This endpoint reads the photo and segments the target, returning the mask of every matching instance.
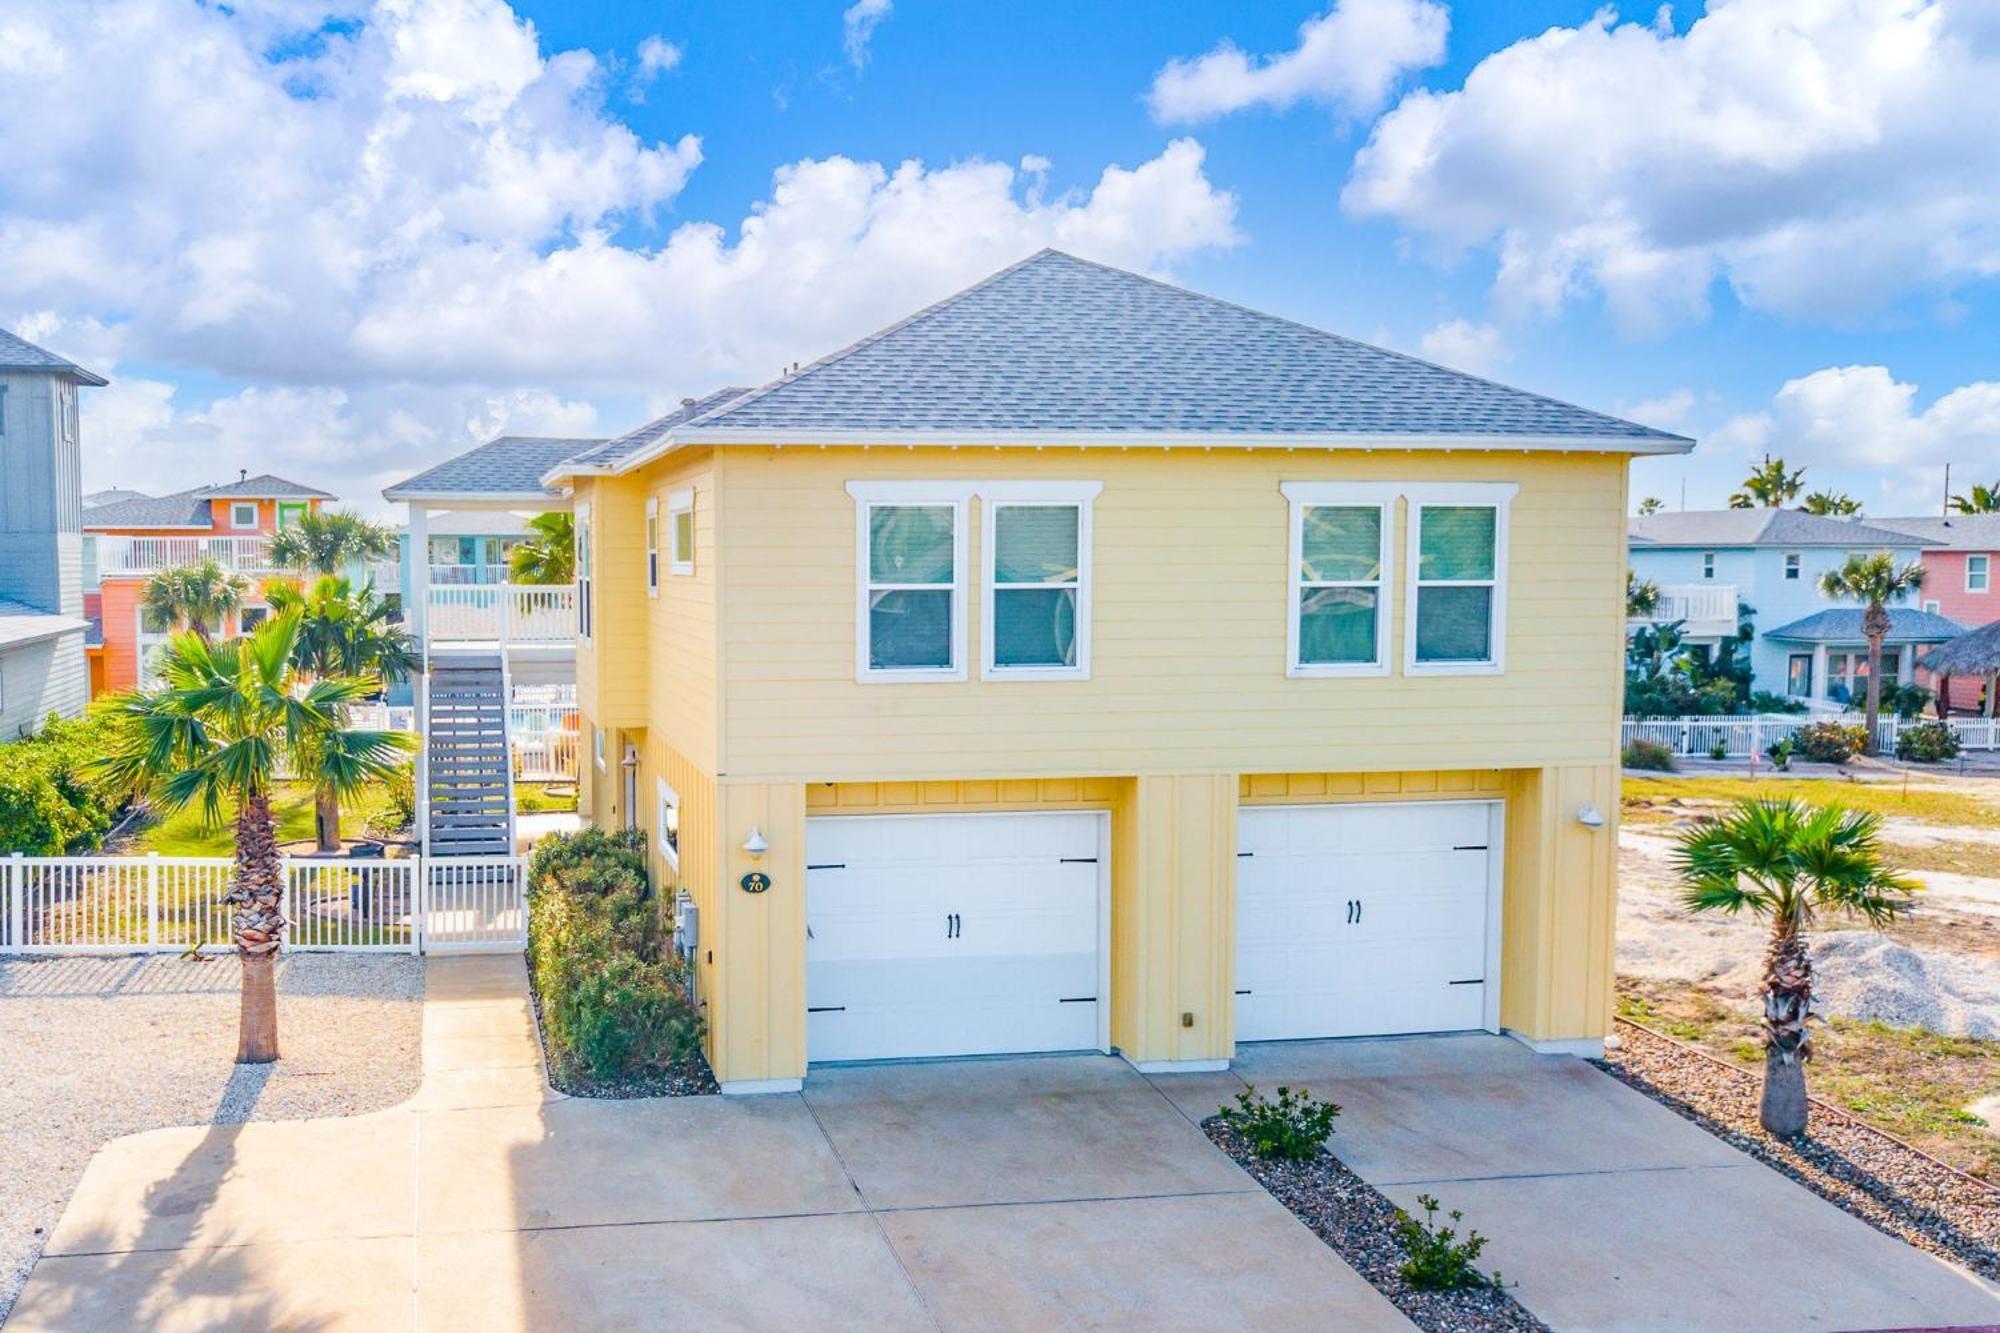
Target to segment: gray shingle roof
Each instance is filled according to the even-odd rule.
[[[47,612],[25,604],[8,600],[0,600],[0,646],[8,646],[36,641],[71,632],[87,631],[90,622],[79,618]]]
[[[698,399],[687,399],[674,411],[622,436],[604,442],[564,461],[563,468],[613,470],[620,463],[653,445],[673,429],[705,415],[723,405],[752,391],[746,388],[732,387],[718,390]]]
[[[1865,611],[1857,607],[1824,610],[1776,629],[1765,631],[1765,637],[1792,641],[1860,644],[1866,641],[1861,627]],[[1941,615],[1906,607],[1890,607],[1888,611],[1892,628],[1884,641],[1888,644],[1919,643],[1942,643],[1965,633],[1965,627]]]
[[[563,438],[508,435],[497,438],[383,490],[384,497],[393,501],[411,498],[494,496],[543,497],[555,494],[541,482],[542,476],[564,460],[606,443],[602,438]]]
[[[802,370],[701,416],[675,437],[698,443],[713,432],[751,432],[782,437],[841,432],[1172,434],[1213,437],[1318,436],[1498,437],[1600,442],[1611,448],[1683,452],[1690,440],[1498,384],[1057,251],[1046,250]]]
[[[266,473],[230,483],[211,485],[158,497],[143,496],[89,507],[83,511],[82,526],[87,529],[167,527],[209,529],[212,525],[210,502],[219,499],[335,499],[330,493]]]
[[[1934,517],[1884,518],[1875,520],[1879,525],[1901,531],[1907,531],[1953,550],[1990,551],[2000,550],[2000,514],[1955,514],[1945,518]]]
[[[1633,541],[1660,547],[1782,546],[1787,547],[1922,547],[1936,544],[1921,536],[1875,524],[1779,509],[1722,510],[1656,514],[1631,518],[1628,531]]]
[[[0,330],[0,371],[47,371],[65,373],[82,383],[97,386],[104,386],[109,383],[106,379],[5,330]]]

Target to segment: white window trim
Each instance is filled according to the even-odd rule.
[[[1703,553],[1702,579],[1711,580],[1715,579],[1717,552],[1709,551]]]
[[[596,769],[601,772],[606,771],[607,767],[605,735],[605,730],[601,725],[592,724],[592,733],[593,757]]]
[[[665,836],[666,813],[670,808],[678,814],[682,803],[677,792],[664,778],[656,777],[656,813],[655,840],[663,859],[672,870],[679,871],[680,861],[678,848],[668,842]]]
[[[1938,600],[1928,599],[1922,602],[1921,609],[1927,613],[1936,614],[1940,613],[1941,604]]]
[[[1789,581],[1797,581],[1803,578],[1803,568],[1802,553],[1788,552],[1783,555],[1783,574],[1785,579]]]
[[[256,530],[258,526],[258,507],[255,501],[231,501],[229,511],[231,529],[239,531]],[[242,511],[249,510],[249,522],[242,521]]]
[[[1965,590],[1968,594],[1981,595],[1990,592],[1992,585],[1991,557],[1987,554],[1968,554],[1965,570]],[[1975,559],[1981,563],[1981,584],[1975,588],[1973,581],[1973,566]]]
[[[1520,489],[1516,483],[1439,483],[1410,485],[1401,489],[1407,505],[1404,589],[1404,675],[1409,676],[1483,676],[1504,674],[1505,664],[1511,501]],[[1421,513],[1423,506],[1489,506],[1495,509],[1495,558],[1492,584],[1490,658],[1483,662],[1420,663],[1417,659],[1418,594],[1420,565]]]
[[[656,497],[648,497],[645,503],[645,572],[647,597],[657,599],[659,584],[659,505]]]
[[[968,679],[966,625],[968,568],[967,513],[974,490],[972,483],[886,482],[848,482],[847,491],[856,500],[856,656],[857,683],[940,682],[961,681]],[[953,512],[953,581],[951,585],[951,665],[940,668],[873,668],[870,664],[870,565],[871,509],[882,505],[912,505],[949,506]]]
[[[574,558],[578,612],[578,637],[581,642],[590,643],[594,641],[594,535],[591,525],[592,507],[589,502],[578,502],[573,509]],[[604,765],[601,753],[598,758],[598,767],[602,769]]]
[[[1390,605],[1394,595],[1394,545],[1395,501],[1405,488],[1391,483],[1282,482],[1279,489],[1289,502],[1287,654],[1287,676],[1297,678],[1377,677],[1389,675]],[[1301,663],[1299,637],[1302,602],[1303,510],[1308,506],[1375,507],[1381,515],[1375,661],[1367,663]]]
[[[1005,681],[1039,681],[1088,680],[1091,672],[1091,563],[1093,506],[1103,487],[1098,481],[982,482],[975,491],[982,504],[981,648],[981,678]],[[1075,609],[1076,665],[1068,667],[1042,666],[1000,666],[995,663],[995,624],[997,541],[996,509],[1008,506],[1074,506],[1078,511],[1078,572]]]
[[[692,575],[695,571],[694,528],[694,492],[690,487],[670,492],[668,499],[666,523],[666,538],[669,554],[668,571],[674,575]],[[689,547],[684,559],[678,547],[678,517],[685,513],[690,519]]]

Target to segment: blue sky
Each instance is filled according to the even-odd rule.
[[[0,26],[0,73],[34,71],[58,96],[0,111],[0,148],[24,168],[0,181],[0,234],[20,260],[0,273],[0,322],[112,372],[116,385],[91,401],[89,485],[191,486],[220,466],[279,467],[376,509],[379,485],[496,430],[615,433],[678,398],[814,356],[1048,242],[1255,306],[1700,437],[1693,459],[1640,463],[1633,492],[1712,507],[1766,447],[1881,513],[1933,509],[1945,462],[1960,481],[2000,477],[1999,151],[1980,127],[2000,117],[2000,21],[1973,5],[1772,0],[1607,17],[1590,5],[1391,0],[1195,5],[686,4],[539,0],[248,0],[230,9],[178,0],[24,1]]]

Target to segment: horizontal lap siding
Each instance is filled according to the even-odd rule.
[[[707,772],[714,772],[718,760],[717,647],[717,571],[715,481],[710,455],[703,452],[672,456],[641,474],[645,498],[657,501],[659,525],[659,590],[657,598],[640,598],[648,613],[649,697],[645,704],[647,725]],[[694,499],[695,557],[693,574],[670,573],[671,535],[669,496],[682,489],[692,490]],[[643,503],[642,499],[640,560],[643,568]]]
[[[736,776],[829,780],[1189,771],[1390,770],[1604,762],[1614,752],[1620,688],[1624,459],[1614,456],[1246,451],[739,449],[722,455],[724,771]],[[865,686],[854,681],[855,504],[844,488],[850,479],[1093,479],[1105,484],[1094,510],[1093,679],[1085,682],[981,682]],[[1288,508],[1277,487],[1282,480],[1515,481],[1505,676],[1292,681],[1284,675]],[[977,663],[981,506],[971,514],[968,660]],[[1390,622],[1391,658],[1400,659],[1403,599],[1395,589]]]

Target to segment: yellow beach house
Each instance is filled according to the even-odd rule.
[[[1076,1050],[1115,1052],[1144,1071],[1221,1069],[1242,1042],[1480,1029],[1513,1034],[1542,1052],[1594,1053],[1611,1024],[1628,461],[1692,442],[1053,251],[1046,251],[757,390],[725,389],[616,440],[488,445],[388,493],[418,503],[568,506],[575,514],[582,810],[596,824],[646,829],[659,881],[690,896],[711,1065],[729,1093],[795,1089],[815,1062]]]

